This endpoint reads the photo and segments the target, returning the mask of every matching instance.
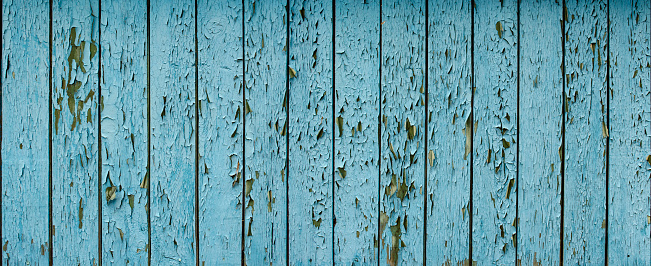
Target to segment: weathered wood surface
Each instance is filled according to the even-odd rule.
[[[500,2],[494,1],[477,0],[474,16],[474,79],[473,120],[459,121],[465,124],[465,134],[472,143],[472,149],[467,152],[468,160],[472,160],[473,167],[472,176],[472,260],[482,264],[509,264],[515,260],[516,238],[516,202],[518,194],[517,162],[518,140],[518,40],[518,6],[516,0]]]
[[[246,82],[244,112],[246,122],[245,143],[246,156],[245,201],[245,259],[250,265],[265,264],[286,265],[286,230],[287,226],[286,203],[286,167],[287,143],[286,124],[287,106],[286,102],[287,78],[287,9],[286,2],[276,1],[245,1],[245,8],[245,78]]]
[[[207,265],[223,264],[228,265],[240,265],[242,246],[242,230],[243,156],[243,122],[245,113],[243,103],[243,76],[242,45],[243,31],[242,27],[243,9],[241,1],[217,1],[203,0],[197,2],[198,18],[197,25],[199,82],[198,86],[199,102],[199,181],[198,185],[199,195],[199,263]]]
[[[141,1],[132,1],[127,4],[121,1],[105,1],[102,4],[100,31],[101,37],[100,47],[102,68],[100,81],[102,102],[101,116],[102,170],[100,191],[102,207],[102,261],[107,264],[146,264],[148,260],[149,246],[147,182],[148,172],[148,128],[147,45],[147,5]]]
[[[520,143],[518,147],[519,156],[518,169],[519,184],[517,185],[518,201],[517,262],[527,266],[539,263],[543,265],[557,265],[561,257],[561,242],[562,212],[561,203],[563,188],[563,158],[564,150],[563,123],[564,85],[562,64],[563,60],[563,43],[559,33],[561,33],[562,4],[551,0],[522,1],[520,5],[520,52],[519,135]]]
[[[226,1],[190,0],[115,1],[7,0],[2,1],[1,103],[1,259],[4,264],[173,264],[177,265],[430,264],[651,264],[651,5],[648,1],[562,0],[515,1],[353,0]]]
[[[425,162],[427,170],[426,241],[426,263],[435,265],[454,264],[467,261],[469,254],[469,213],[470,191],[470,166],[469,139],[465,133],[471,133],[466,123],[471,117],[471,38],[472,30],[470,2],[462,0],[459,1],[429,1],[428,70],[427,90],[428,94],[428,108],[426,124],[428,128]]]
[[[333,133],[335,141],[335,187],[334,196],[336,224],[334,231],[334,240],[335,264],[377,264],[378,217],[379,189],[379,177],[378,114],[380,106],[379,97],[379,37],[378,33],[380,25],[379,5],[377,0],[365,3],[351,0],[335,1],[335,90],[335,129]]]
[[[290,22],[289,51],[289,117],[287,129],[282,133],[289,134],[289,166],[287,177],[289,188],[287,192],[289,217],[288,225],[289,229],[288,258],[291,265],[313,264],[320,265],[332,264],[333,258],[333,164],[333,130],[332,37],[332,3],[327,1],[309,0],[290,0],[289,13]]]
[[[101,105],[101,99],[98,99],[98,64],[99,0],[87,1],[61,1],[52,1],[52,85],[51,89],[52,99],[52,137],[51,142],[52,152],[51,165],[52,225],[53,245],[52,250],[53,264],[99,264],[99,225],[98,220],[99,212],[98,135],[98,109]]]
[[[607,129],[607,112],[608,108],[606,74],[607,76],[607,1],[566,1],[565,24],[565,45],[566,54],[564,59],[566,86],[565,155],[564,207],[563,211],[564,219],[563,242],[564,264],[605,264],[605,251],[606,187],[606,143],[608,134]]]
[[[225,264],[240,265],[242,237],[242,227],[243,157],[242,153],[244,110],[242,95],[243,91],[242,32],[242,24],[243,10],[241,1],[199,1],[197,8],[198,12],[197,31],[199,59],[199,176],[199,263],[208,265]]]
[[[187,0],[170,1],[154,0],[149,8],[150,16],[150,103],[150,158],[151,162],[150,183],[151,262],[153,265],[168,264],[182,265],[194,263],[196,259],[195,222],[195,142],[196,123],[195,118],[195,85],[195,2]]]
[[[3,1],[2,14],[13,19],[3,21],[2,30],[3,43],[1,80],[2,86],[2,143],[2,261],[2,265],[49,264],[49,234],[48,230],[49,218],[49,142],[47,137],[49,133],[49,58],[49,1],[19,1]]]
[[[415,1],[382,1],[382,11],[381,98],[381,108],[380,143],[381,147],[380,180],[380,261],[389,265],[416,264],[423,264],[424,202],[424,177],[425,109],[424,79],[425,65],[425,10],[425,0]]]
[[[651,122],[650,63],[651,7],[649,1],[610,1],[610,26],[609,33],[610,55],[610,71],[609,75],[610,87],[610,118],[610,141],[609,160],[608,211],[607,238],[608,247],[607,264],[651,264],[651,258],[651,192],[650,181],[651,169],[650,140]]]

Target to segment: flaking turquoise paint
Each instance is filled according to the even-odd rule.
[[[475,11],[474,42],[474,94],[473,125],[467,124],[466,129],[474,125],[473,139],[473,224],[472,228],[473,240],[473,260],[481,264],[509,264],[515,260],[516,230],[516,200],[518,192],[516,156],[519,145],[517,141],[518,126],[517,91],[517,58],[518,40],[517,1],[477,1]]]
[[[608,191],[608,264],[651,264],[651,226],[650,157],[651,143],[650,139],[651,119],[650,70],[650,52],[651,18],[649,1],[610,1],[610,92],[610,162],[609,169],[610,175]]]
[[[332,93],[333,89],[332,78],[332,3],[315,0],[290,0],[290,52],[289,111],[288,131],[289,137],[289,166],[287,179],[289,183],[289,190],[287,195],[289,199],[289,259],[290,265],[302,265],[306,264],[323,265],[333,264],[333,225],[332,164],[333,110]]]
[[[287,226],[286,205],[286,132],[285,128],[287,111],[286,97],[287,23],[286,1],[256,1],[250,0],[245,2],[245,18],[246,86],[244,112],[246,123],[246,172],[245,195],[246,216],[244,225],[246,242],[245,251],[246,260],[250,265],[273,264],[282,265],[286,264],[286,230]]]
[[[424,202],[424,157],[425,97],[424,93],[425,51],[425,0],[416,1],[382,1],[382,41],[381,106],[382,110],[381,125],[381,148],[380,191],[381,195],[380,208],[380,262],[384,265],[423,264]]]
[[[48,34],[49,6],[47,1],[3,1],[3,17],[12,19],[3,19],[2,35],[3,49],[1,82],[2,82],[2,208],[2,265],[49,264],[48,209],[49,191],[48,184],[49,150],[48,131],[48,117],[49,41]]]
[[[343,0],[335,2],[336,11],[335,34],[335,126],[334,134],[335,142],[335,189],[334,193],[336,225],[334,229],[334,263],[344,265],[377,264],[377,258],[379,190],[379,148],[378,144],[379,80],[379,4],[377,0],[364,3],[360,1]]]
[[[53,264],[57,265],[70,263],[81,264],[99,264],[98,242],[98,109],[101,105],[101,98],[98,102],[98,57],[97,51],[99,23],[99,0],[91,1],[53,1],[52,20],[52,114],[52,172],[52,204]]]
[[[427,250],[426,263],[432,265],[456,264],[466,262],[468,258],[469,236],[470,166],[470,153],[466,154],[466,145],[470,144],[466,134],[470,129],[465,127],[471,112],[471,6],[469,1],[460,0],[458,1],[429,1],[429,28],[427,61],[429,60],[428,90],[429,94],[427,118],[428,134],[425,139],[429,144],[424,156],[427,172],[427,236],[425,245]]]
[[[243,103],[242,19],[243,15],[242,2],[237,0],[222,1],[200,0],[198,4],[198,19],[197,23],[199,83],[199,185],[199,265],[241,265],[242,238],[241,231],[242,222],[243,158],[243,118],[245,114]]]
[[[517,1],[455,1],[291,1],[288,15],[284,1],[197,1],[151,1],[126,4],[103,0],[100,20],[99,1],[52,1],[52,78],[49,74],[48,1],[3,1],[2,104],[3,108],[2,175],[2,259],[5,264],[48,264],[48,164],[52,164],[53,263],[90,265],[102,263],[145,264],[151,251],[152,264],[248,265],[267,264],[376,264],[441,264],[467,263],[471,243],[473,261],[482,264],[580,263],[643,264],[651,263],[649,171],[650,135],[649,50],[651,6],[646,1],[522,1],[518,19]],[[151,192],[151,248],[148,244],[147,192]],[[474,109],[471,117],[471,57],[475,63]],[[147,187],[147,155],[152,162],[151,189]],[[102,173],[98,173],[98,140],[102,141]],[[52,81],[52,109],[48,109],[48,81]],[[425,112],[425,83],[429,90],[429,113]],[[151,44],[151,66],[146,65],[148,40]],[[147,76],[151,76],[151,98],[147,98]],[[48,140],[48,118],[51,114],[52,138]],[[147,32],[147,11],[151,17],[151,31]],[[469,228],[469,211],[473,212],[473,227]],[[47,158],[50,140],[53,160]],[[151,112],[150,129],[145,117]]]
[[[181,265],[194,264],[196,247],[195,238],[195,134],[196,127],[195,120],[195,24],[194,1],[185,0],[173,1],[153,1],[150,6],[150,79],[151,147],[151,189],[151,264]]]
[[[518,263],[525,265],[540,263],[544,265],[556,265],[560,263],[561,209],[562,178],[561,173],[562,137],[563,74],[561,65],[563,61],[561,32],[562,4],[549,0],[541,1],[522,1],[520,15],[520,46],[520,118],[519,138],[521,143],[518,147],[519,157],[518,212]]]
[[[607,1],[585,1],[567,0],[565,18],[565,67],[567,112],[565,126],[565,183],[563,248],[565,264],[605,264],[606,173],[607,99],[606,95],[607,87],[606,79],[607,69]]]
[[[147,98],[147,62],[146,58],[147,26],[147,5],[140,1],[132,1],[126,5],[121,1],[104,1],[102,3],[102,19],[100,28],[101,38],[101,95],[103,99],[103,107],[101,111],[102,171],[101,201],[102,205],[102,259],[104,264],[131,264],[140,265],[147,264],[149,250],[147,210],[147,159],[148,153],[147,144],[148,127],[147,120],[148,105]]]

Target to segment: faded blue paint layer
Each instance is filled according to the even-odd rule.
[[[154,1],[150,4],[150,83],[151,141],[150,145],[151,151],[151,193],[151,264],[156,265],[186,265],[195,263],[195,149],[195,38],[195,26],[194,1],[189,0],[169,1]]]
[[[286,99],[287,57],[287,18],[286,1],[257,1],[247,0],[245,8],[245,21],[246,83],[244,111],[246,122],[246,165],[245,202],[246,210],[245,225],[245,256],[250,265],[273,264],[286,265],[286,230],[287,226],[286,205],[286,132],[285,128],[287,111]]]
[[[610,131],[608,208],[608,265],[651,265],[651,202],[650,181],[651,119],[650,70],[650,52],[651,18],[649,1],[635,1],[610,1],[610,43]]]
[[[49,193],[48,184],[49,158],[48,154],[49,146],[48,136],[49,72],[49,5],[47,1],[37,0],[33,1],[3,1],[2,54],[2,72],[0,79],[2,83],[2,163],[2,265],[45,265],[49,264],[48,209]]]
[[[147,9],[146,2],[138,1],[106,1],[102,1],[101,41],[101,93],[103,100],[103,107],[101,111],[102,171],[101,199],[102,203],[102,254],[103,264],[146,264],[149,252],[147,210],[147,162],[148,150],[147,136],[148,132],[147,115],[148,110],[147,93],[147,62],[146,57],[147,27]]]
[[[333,133],[335,140],[335,216],[337,220],[334,232],[335,263],[347,265],[358,264],[377,264],[379,185],[379,147],[378,143],[379,85],[379,1],[374,0],[363,3],[359,1],[344,0],[336,1],[335,74],[335,129]]]
[[[477,1],[475,13],[475,35],[474,64],[475,68],[474,111],[474,125],[467,123],[466,130],[474,126],[473,138],[473,225],[473,260],[481,264],[513,264],[515,260],[516,232],[516,201],[518,193],[516,155],[518,150],[517,135],[518,131],[517,86],[517,58],[518,40],[517,1]]]
[[[429,26],[428,47],[430,52],[427,57],[429,61],[428,89],[429,95],[427,119],[428,133],[426,139],[428,146],[425,152],[425,161],[427,169],[427,238],[425,243],[427,251],[427,264],[437,265],[465,263],[468,258],[469,238],[470,158],[465,145],[469,145],[470,127],[466,127],[471,111],[471,16],[470,2],[463,0],[457,1],[429,1]]]
[[[565,264],[604,264],[605,258],[606,158],[607,116],[606,78],[607,70],[607,1],[566,1],[565,24],[565,67],[567,106],[565,129],[565,171],[564,194],[564,212],[563,259]]]
[[[562,62],[562,43],[559,35],[561,24],[562,4],[549,0],[537,2],[522,1],[520,15],[521,23],[520,36],[521,42],[520,75],[520,144],[518,148],[519,156],[518,215],[518,262],[528,266],[538,262],[542,265],[559,265],[560,255],[561,197],[562,179],[561,174],[562,148],[562,105],[563,101]]]
[[[424,151],[425,103],[424,87],[425,57],[425,1],[396,1],[382,2],[382,50],[381,61],[382,65],[381,82],[381,148],[380,191],[381,195],[380,212],[380,260],[390,265],[423,264],[424,202],[423,196],[425,157]]]
[[[333,179],[332,160],[333,144],[332,59],[332,3],[315,0],[290,0],[290,57],[289,121],[288,125],[289,143],[288,195],[289,199],[289,259],[290,265],[301,265],[305,264],[326,265],[332,264],[333,258],[333,199],[332,190]]]
[[[221,1],[202,0],[198,2],[198,32],[199,84],[199,210],[199,263],[207,265],[241,265],[242,237],[241,233],[243,185],[242,179],[243,163],[243,128],[244,111],[242,97],[243,90],[242,17],[242,1],[237,0]]]
[[[62,1],[53,1],[52,20],[52,72],[53,129],[52,144],[52,180],[53,264],[91,264],[98,263],[98,108],[102,103],[98,99],[98,40],[99,16],[98,1]]]

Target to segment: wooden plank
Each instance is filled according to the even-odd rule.
[[[286,265],[286,233],[287,226],[286,203],[286,135],[281,131],[287,120],[286,97],[287,83],[286,65],[287,55],[286,51],[287,39],[287,7],[285,1],[259,1],[247,0],[245,4],[245,15],[246,89],[245,93],[246,97],[245,111],[246,127],[245,137],[246,163],[245,204],[246,208],[245,227],[246,244],[245,249],[246,260],[250,265],[273,264]]]
[[[561,165],[562,157],[562,127],[563,83],[562,76],[563,44],[559,35],[561,24],[562,4],[548,0],[535,2],[522,1],[520,15],[521,26],[520,33],[521,44],[520,53],[520,135],[519,157],[518,214],[518,263],[525,265],[540,263],[544,265],[558,264],[560,259],[561,194],[562,186]]]
[[[649,137],[651,104],[649,96],[650,84],[649,58],[651,9],[649,1],[610,1],[610,104],[609,108],[610,130],[608,205],[608,264],[635,264],[640,265],[651,264],[651,233],[650,178],[650,159],[649,155],[651,144]]]
[[[49,1],[36,0],[34,1],[3,1],[2,46],[2,74],[0,78],[2,85],[2,164],[2,265],[49,264],[49,238],[48,234],[49,214],[49,152],[48,127],[49,111]]]
[[[199,92],[200,109],[199,114],[199,231],[199,263],[207,265],[240,265],[242,248],[242,201],[243,183],[241,179],[243,164],[243,95],[242,20],[243,15],[242,2],[238,0],[220,1],[203,0],[198,2],[198,22]]]
[[[474,126],[473,145],[473,218],[472,259],[480,264],[513,264],[515,259],[516,216],[517,182],[517,167],[516,154],[518,150],[518,111],[517,60],[518,38],[517,1],[483,1],[476,1],[475,17],[474,72],[475,77],[474,108],[474,125],[466,122],[466,130]]]
[[[377,264],[378,252],[376,243],[378,239],[379,169],[378,123],[379,105],[379,24],[380,8],[379,1],[373,0],[363,3],[359,1],[344,0],[336,1],[335,42],[335,110],[336,122],[334,134],[335,142],[335,216],[337,220],[334,235],[335,263],[347,265],[358,264]]]
[[[390,265],[423,263],[424,203],[423,195],[425,158],[424,147],[424,128],[425,112],[424,77],[426,56],[425,47],[425,1],[406,1],[391,0],[382,3],[382,29],[381,109],[382,118],[381,137],[380,190],[381,194],[380,211],[380,260]]]
[[[150,3],[150,107],[152,114],[150,118],[151,142],[151,193],[151,261],[152,265],[167,264],[195,264],[195,159],[195,74],[195,11],[194,1],[188,0],[169,1],[155,0]]]
[[[426,160],[427,168],[427,242],[427,264],[438,265],[464,263],[468,261],[469,233],[470,163],[470,157],[466,152],[466,143],[471,140],[466,137],[466,122],[470,118],[471,106],[471,15],[470,2],[462,0],[456,1],[429,1],[429,18],[428,57],[429,63],[428,88],[429,96],[427,118],[428,133],[427,137],[428,147]]]
[[[326,265],[333,263],[333,154],[333,148],[332,55],[332,1],[292,0],[290,4],[290,56],[289,127],[289,163],[288,176],[289,188],[288,192],[289,202],[289,230],[289,261],[291,265],[312,264]]]
[[[52,32],[53,36],[52,65],[53,70],[52,97],[53,105],[52,178],[53,264],[89,264],[98,263],[98,129],[98,102],[98,68],[97,43],[99,20],[98,0],[92,1],[54,1],[52,9]]]
[[[567,105],[565,128],[565,151],[564,214],[563,259],[566,264],[605,264],[606,173],[607,99],[606,95],[607,53],[607,1],[597,0],[595,1],[566,1],[565,40],[565,66]]]
[[[147,185],[148,133],[147,114],[148,110],[147,97],[147,60],[146,56],[147,30],[147,6],[145,1],[134,1],[128,2],[112,0],[104,0],[102,4],[101,43],[101,93],[103,107],[101,111],[102,157],[102,224],[102,258],[104,263],[134,264],[147,264],[149,248],[148,238],[147,203]]]

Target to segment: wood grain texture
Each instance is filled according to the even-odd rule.
[[[610,101],[610,135],[608,205],[608,263],[613,265],[620,264],[651,265],[651,202],[649,171],[651,160],[649,156],[651,147],[649,136],[651,128],[650,115],[651,108],[649,58],[651,10],[649,1],[610,1]]]
[[[545,265],[558,264],[560,259],[560,245],[561,207],[560,203],[562,188],[561,164],[562,158],[562,113],[563,96],[562,63],[563,57],[562,50],[563,44],[559,34],[561,30],[562,6],[559,2],[546,1],[522,1],[520,15],[521,24],[520,35],[521,42],[520,75],[520,124],[519,167],[518,204],[519,214],[517,243],[518,247],[518,262],[527,265],[538,263]]]
[[[290,5],[290,59],[289,121],[288,125],[289,143],[289,168],[288,172],[289,192],[289,258],[290,265],[312,264],[321,265],[331,264],[333,260],[333,196],[332,192],[333,172],[333,141],[332,62],[332,3],[313,0],[291,0]]]
[[[91,1],[54,1],[52,11],[52,72],[53,129],[52,144],[52,198],[53,242],[53,264],[89,264],[98,263],[98,115],[98,107],[101,107],[101,98],[98,102],[98,48],[99,8],[97,0]]]
[[[284,265],[286,258],[286,231],[287,227],[286,202],[286,135],[282,130],[286,123],[286,89],[287,31],[287,17],[286,2],[276,1],[251,1],[245,1],[245,21],[246,83],[244,113],[246,121],[245,141],[246,145],[245,198],[246,214],[244,226],[246,242],[245,251],[246,261],[252,265],[273,264]]]
[[[151,207],[151,261],[153,265],[167,264],[182,265],[195,263],[195,172],[195,84],[195,1],[185,0],[171,1],[153,0],[150,6],[150,87],[151,165]]]
[[[468,257],[469,239],[470,157],[466,155],[467,134],[471,130],[465,126],[471,114],[471,13],[469,1],[461,0],[457,1],[429,1],[429,53],[427,57],[429,61],[428,89],[429,95],[427,119],[428,133],[427,140],[429,148],[426,152],[427,182],[427,239],[425,244],[427,251],[427,264],[438,265],[467,262]]]
[[[101,43],[101,93],[103,100],[103,107],[101,111],[102,171],[102,254],[103,264],[146,264],[149,252],[147,210],[147,174],[148,141],[147,114],[148,110],[147,99],[147,60],[146,56],[147,30],[147,2],[137,1],[129,2],[105,0],[102,2]]]
[[[335,112],[336,122],[334,134],[335,142],[335,216],[337,220],[334,233],[335,263],[348,265],[357,264],[377,264],[377,258],[379,187],[379,148],[378,143],[379,85],[379,20],[380,16],[379,1],[370,1],[364,2],[348,0],[336,1],[335,42]]]
[[[564,214],[563,259],[566,264],[605,264],[606,172],[607,102],[607,86],[606,82],[607,68],[607,1],[581,1],[571,0],[566,2],[565,23],[565,68],[567,104],[565,131],[565,151]]]
[[[473,141],[473,228],[473,259],[481,264],[513,264],[515,259],[516,201],[518,193],[516,155],[519,145],[517,141],[518,128],[517,89],[517,52],[518,46],[517,25],[517,1],[476,1],[475,18],[474,70],[475,78],[473,124],[466,122],[465,131],[474,126]]]
[[[382,41],[381,106],[382,110],[381,133],[381,148],[380,190],[381,194],[380,211],[380,261],[389,265],[410,264],[423,264],[424,202],[423,196],[425,158],[424,147],[425,107],[424,78],[426,54],[425,49],[425,1],[382,1]]]
[[[2,201],[2,265],[8,265],[49,264],[48,210],[49,194],[49,154],[48,126],[49,112],[49,7],[48,1],[33,0],[31,1],[3,1],[2,48],[2,71],[0,78],[2,85]]]
[[[242,2],[237,0],[221,1],[202,0],[198,2],[198,15],[197,28],[199,67],[199,184],[199,263],[207,265],[241,265],[242,237],[241,233],[243,185],[242,179],[243,163],[243,121],[244,117],[243,96],[242,19],[243,15]]]

